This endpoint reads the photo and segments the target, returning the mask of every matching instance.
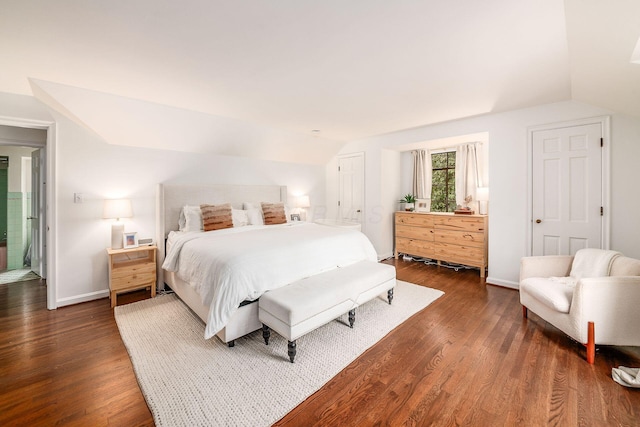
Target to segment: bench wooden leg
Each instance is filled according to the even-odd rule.
[[[266,345],[270,344],[269,343],[270,333],[270,329],[267,325],[263,324],[262,329],[262,334]]]
[[[389,289],[387,295],[389,305],[390,304],[391,304],[393,299],[394,293],[394,288],[390,288],[392,289]]]
[[[291,363],[294,363],[294,359],[296,354],[296,342],[295,340],[293,341],[288,341],[288,354]]]
[[[352,329],[355,322],[355,309],[353,309],[348,312],[348,317],[350,329],[351,327]]]

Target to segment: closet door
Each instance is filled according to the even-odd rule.
[[[601,145],[602,127],[600,123],[589,124],[536,131],[532,135],[532,255],[572,255],[581,248],[603,248],[603,219],[602,215],[603,201],[602,149]]]

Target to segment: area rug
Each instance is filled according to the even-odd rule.
[[[0,284],[4,284],[25,281],[31,280],[40,279],[40,276],[39,276],[29,269],[18,269],[16,270],[10,270],[0,273]]]
[[[442,291],[398,281],[391,306],[381,296],[357,308],[355,328],[349,329],[346,315],[298,339],[295,363],[290,363],[287,354],[287,340],[272,332],[269,346],[264,344],[260,330],[237,340],[234,348],[229,348],[215,337],[204,341],[204,323],[174,295],[165,295],[131,304],[115,307],[115,316],[122,338],[131,358],[138,382],[157,426],[267,426],[276,422],[320,388],[366,350],[411,316],[423,309],[442,295]]]

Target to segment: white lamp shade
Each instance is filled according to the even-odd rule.
[[[488,201],[489,199],[489,188],[487,187],[478,187],[476,191],[476,199],[479,201]]]
[[[306,208],[310,207],[310,201],[309,196],[299,196],[297,200],[297,207],[302,208]]]
[[[103,218],[107,219],[111,219],[128,218],[133,216],[132,211],[132,207],[130,199],[108,199],[104,201],[103,214]]]

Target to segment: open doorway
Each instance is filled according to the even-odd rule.
[[[36,174],[36,184],[41,180],[37,178],[41,159],[40,154],[46,144],[47,131],[7,126],[0,126],[0,284],[39,279],[41,266],[39,257],[44,251],[44,243],[39,240],[39,215],[33,215],[40,211],[41,201],[38,191],[34,192],[34,174]],[[34,161],[37,161],[36,166],[34,171]]]

